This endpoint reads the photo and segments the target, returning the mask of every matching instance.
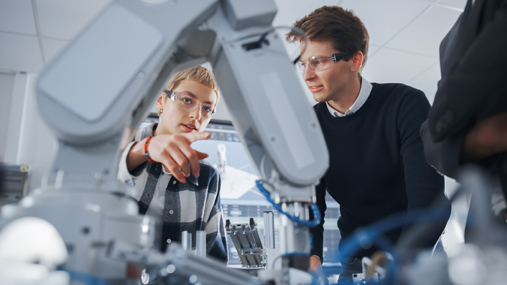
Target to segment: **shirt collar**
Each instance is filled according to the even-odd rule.
[[[326,105],[331,115],[335,117],[342,117],[356,113],[364,104],[368,98],[371,92],[372,88],[372,84],[364,78],[362,78],[361,86],[359,94],[356,100],[348,110],[343,114],[334,109],[326,102]]]

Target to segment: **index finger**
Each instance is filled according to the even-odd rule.
[[[193,132],[189,133],[185,133],[181,135],[185,136],[190,142],[193,142],[199,140],[205,140],[209,138],[210,137],[210,133],[208,132]]]

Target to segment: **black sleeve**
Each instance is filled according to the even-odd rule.
[[[507,44],[507,10],[507,0],[497,7],[498,2],[489,1],[483,3],[484,7],[480,5],[468,5],[465,11],[441,44],[441,56],[442,80],[438,83],[439,87],[427,121],[421,128],[421,137],[424,142],[425,153],[427,161],[443,174],[456,179],[461,164],[460,157],[466,135],[473,124],[477,121],[507,110],[507,82],[504,78],[507,71],[507,55],[505,51]],[[471,22],[467,23],[466,14],[472,13],[482,16],[481,24]],[[479,56],[481,55],[496,55],[494,56]],[[484,161],[487,166],[489,161]]]
[[[482,23],[475,26],[471,23],[461,26],[466,37],[456,39],[459,45],[468,48],[460,54],[459,60],[448,68],[448,74],[442,74],[442,79],[439,84],[434,103],[428,118],[429,122],[428,126],[433,137],[436,142],[449,138],[455,137],[459,134],[465,132],[476,122],[501,113],[507,111],[507,82],[504,77],[507,72],[507,36],[507,1],[503,1],[502,6],[490,12],[486,9],[481,15]],[[476,3],[471,10],[482,9]],[[449,50],[448,53],[460,53],[460,50]],[[452,54],[441,57],[441,64],[444,64],[445,57]],[[485,2],[485,9],[491,3]]]
[[[318,255],[322,263],[323,261],[323,236],[324,230],[323,226],[324,222],[325,212],[327,208],[325,200],[326,191],[325,184],[325,178],[322,178],[320,182],[316,187],[317,204],[320,212],[321,218],[320,224],[314,228],[310,230],[312,236],[311,251],[311,255]],[[313,220],[313,212],[309,215]]]
[[[460,154],[462,150],[464,139],[464,134],[438,142],[435,142],[428,128],[428,121],[425,121],[422,125],[420,131],[420,136],[423,142],[424,148],[424,152],[427,162],[439,172],[454,179],[457,179],[460,163]]]

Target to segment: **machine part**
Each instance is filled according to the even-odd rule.
[[[227,160],[226,153],[226,146],[223,144],[219,144],[217,147],[217,170],[221,177],[224,177],[226,173]]]
[[[147,266],[143,274],[146,284],[200,284],[205,285],[209,284],[218,285],[254,285],[261,284],[249,275],[245,273],[227,268],[221,261],[211,259],[212,263],[207,259],[199,257],[187,252],[179,245],[175,243],[171,243],[163,257],[165,258],[164,262]]]
[[[50,270],[54,270],[58,266],[64,264],[68,257],[66,246],[63,240],[53,225],[42,219],[34,217],[25,217],[12,222],[6,225],[0,233],[0,260],[18,262],[31,262],[35,261],[39,264],[46,267]]]
[[[320,223],[320,213],[317,205],[315,204],[312,205],[311,208],[313,211],[314,216],[314,220],[310,221],[306,220],[306,215],[295,215],[283,210],[282,206],[278,205],[271,197],[269,192],[265,189],[264,185],[261,181],[257,180],[256,184],[259,190],[273,206],[279,212],[295,223],[301,226],[308,227],[312,228],[316,226]],[[303,208],[306,208],[307,206],[303,204]],[[305,218],[299,218],[303,216]]]
[[[222,6],[229,23],[234,30],[241,30],[253,26],[267,26],[271,24],[277,12],[277,8],[274,2],[269,0],[260,0],[262,1],[242,3],[235,1],[222,1]]]
[[[2,284],[41,284],[68,285],[70,280],[69,273],[56,270],[58,266],[64,264],[68,257],[66,246],[62,238],[53,225],[42,219],[34,217],[26,217],[10,222],[4,227],[0,233],[0,280],[2,280]]]
[[[266,266],[267,270],[281,270],[282,266],[280,265],[282,264],[281,262],[277,262],[281,257],[280,258],[280,253],[279,249],[273,248],[271,249],[266,249]]]
[[[196,256],[203,258],[206,258],[206,231],[196,231]]]
[[[226,220],[226,230],[234,244],[239,256],[242,267],[253,268],[262,268],[266,266],[265,253],[257,229],[256,224],[253,218],[250,218],[250,224],[231,224],[230,220]]]
[[[246,284],[255,285],[259,283],[249,275],[242,272],[227,268],[224,263],[211,257],[208,259],[197,256],[183,249],[181,245],[177,243],[171,243],[164,254],[157,250],[141,248],[138,245],[121,242],[112,242],[108,248],[108,257],[112,259],[127,260],[133,263],[146,265],[141,274],[141,280],[142,284],[215,284]]]
[[[2,163],[0,163],[0,205],[17,203],[23,197],[28,194],[28,184],[30,172],[29,166],[25,165],[13,165]]]
[[[309,270],[309,260],[310,254],[304,252],[302,253],[292,253],[281,255],[282,268],[294,268],[305,272]]]
[[[63,239],[67,248],[69,256],[63,268],[70,271],[98,277],[111,283],[127,279],[126,260],[111,260],[106,253],[108,244],[115,240],[134,244],[141,248],[151,249],[157,248],[159,235],[156,221],[151,217],[138,215],[137,203],[131,198],[121,195],[115,195],[98,190],[65,188],[65,190],[53,188],[38,189],[20,201],[19,205],[6,205],[2,207],[2,218],[8,220],[13,220],[28,216],[39,217],[49,222],[56,228]]]
[[[301,284],[324,284],[326,283],[321,283],[313,279],[312,275],[304,271],[299,270],[292,268],[287,268],[280,270],[272,270],[260,271],[258,272],[259,278],[263,283],[261,284],[278,284],[282,285]]]
[[[182,248],[188,252],[191,252],[193,249],[192,237],[192,233],[185,231],[184,230],[181,234],[181,242]]]
[[[264,223],[264,248],[269,249],[274,249],[275,247],[275,240],[274,219],[274,215],[272,211],[266,211],[263,213]]]
[[[309,267],[310,239],[310,235],[309,228],[305,226],[299,225],[291,220],[287,215],[281,215],[280,218],[281,226],[279,230],[280,244],[280,252],[282,255],[282,267],[293,267],[300,270],[307,271]],[[282,210],[302,220],[308,220],[309,216],[308,208],[304,204],[296,203],[282,203]]]
[[[75,185],[75,179],[82,187],[88,181],[87,185],[91,188],[97,187],[95,177],[98,173],[101,178],[100,188],[107,191],[118,191],[122,189],[115,182],[121,143],[126,125],[132,134],[169,79],[171,72],[178,68],[179,64],[172,55],[176,48],[176,42],[188,35],[201,23],[215,12],[218,7],[217,0],[199,0],[174,3],[161,3],[155,7],[139,1],[113,1],[76,38],[41,74],[36,85],[36,95],[40,113],[59,141],[59,148],[49,175],[49,184],[53,184],[57,170],[64,170],[66,175],[62,185]],[[82,84],[86,87],[77,92],[70,90]],[[153,13],[158,13],[166,21],[160,21]],[[127,142],[134,134],[126,135]]]
[[[297,191],[295,186],[303,187],[316,184],[327,168],[328,155],[325,149],[317,149],[317,146],[326,146],[316,116],[308,106],[307,100],[301,90],[297,76],[280,38],[276,33],[270,33],[265,37],[271,45],[248,51],[241,46],[257,39],[268,30],[272,30],[272,26],[258,26],[241,32],[232,29],[222,10],[218,9],[216,13],[206,21],[207,27],[216,31],[222,47],[221,51],[211,57],[214,72],[228,106],[232,106],[229,110],[240,140],[246,147],[255,166],[260,169],[262,157],[268,156],[279,174],[294,191],[289,191],[294,195]],[[300,198],[290,200],[300,201],[299,199],[311,200],[311,189],[305,189]],[[256,15],[253,8],[250,14],[237,14],[235,18],[247,20],[249,16]],[[258,174],[264,180],[268,179],[262,174]],[[263,173],[270,173],[269,169]]]
[[[254,49],[258,49],[262,48],[263,45],[269,45],[269,41],[267,39],[266,41],[266,36],[270,33],[268,32],[264,32],[266,33],[262,34],[259,40],[256,40],[252,42],[246,43],[243,44],[242,47],[243,48],[247,51],[253,50]]]

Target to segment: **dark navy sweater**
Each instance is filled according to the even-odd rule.
[[[343,240],[350,236],[356,229],[363,227],[396,213],[429,206],[436,198],[444,196],[444,178],[428,165],[424,157],[422,141],[419,136],[419,128],[427,117],[430,105],[423,92],[402,84],[374,84],[366,103],[355,113],[344,117],[335,117],[330,114],[324,101],[314,106],[329,150],[329,169],[317,187],[317,203],[322,214],[322,223],[312,231],[312,255],[318,255],[322,261],[323,238],[323,223],[326,206],[324,197],[326,190],[340,205],[341,216],[337,223]],[[393,243],[397,241],[402,231],[402,227],[386,235]],[[373,252],[374,248],[368,251],[358,252],[355,256],[366,256]]]

